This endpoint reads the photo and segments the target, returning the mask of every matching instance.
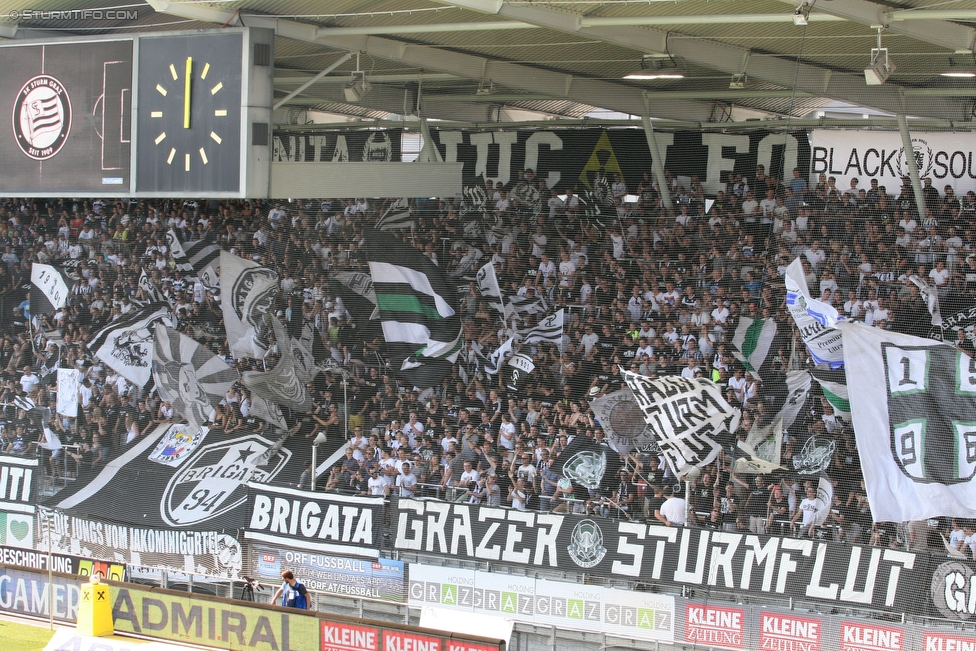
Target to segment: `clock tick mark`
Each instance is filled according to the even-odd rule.
[[[229,114],[228,113],[227,109],[216,109],[213,114],[217,117],[225,117]]]
[[[156,137],[155,141],[155,145],[156,143],[157,145],[163,141],[166,137],[166,132],[162,132]]]
[[[170,152],[166,161],[168,163],[166,164],[171,164],[176,154],[176,150],[175,148],[171,148]]]
[[[190,158],[191,158],[189,153],[185,154],[185,171],[189,172],[190,170]]]
[[[211,90],[211,94],[214,95],[221,90],[223,86],[222,82],[218,82],[218,84],[214,86]]]
[[[161,111],[152,111],[150,114],[151,118],[162,118],[163,116],[163,112]]]
[[[205,63],[205,65],[201,72],[201,74],[200,78],[204,80],[206,79],[208,73],[210,68],[210,64],[209,63]]]
[[[219,135],[212,131],[209,136],[218,144],[222,144],[222,140],[219,136]]]
[[[156,84],[156,89],[159,93],[165,97],[167,94],[167,90],[159,84]]]
[[[178,78],[178,74],[175,68],[175,64],[170,64],[169,67],[173,80],[177,80]]]
[[[209,162],[204,149],[201,147],[199,150],[200,155],[204,165],[208,164],[208,162]]]

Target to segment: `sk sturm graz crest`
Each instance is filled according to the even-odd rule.
[[[603,543],[603,534],[601,529],[595,521],[588,519],[584,519],[577,524],[573,530],[570,543],[567,550],[573,561],[579,566],[585,569],[594,567],[602,561],[608,551]]]
[[[386,132],[374,132],[367,140],[364,146],[362,157],[362,162],[388,162],[392,161],[393,157],[392,143],[389,136]]]
[[[243,504],[247,497],[247,481],[267,483],[280,473],[291,457],[291,452],[285,448],[278,448],[276,457],[269,459],[267,466],[258,466],[274,443],[256,434],[202,446],[193,458],[172,476],[165,490],[160,506],[162,519],[171,526],[186,527],[216,518]]]
[[[962,352],[943,344],[928,346],[898,346],[888,343],[881,343],[887,386],[891,451],[896,463],[903,473],[916,483],[937,483],[947,485],[968,482],[976,475],[976,420],[972,416],[976,411],[976,362]]]
[[[67,139],[70,130],[72,117],[69,97],[62,83],[50,75],[38,75],[29,80],[21,89],[13,106],[12,125],[14,135],[18,145],[25,155],[35,160],[41,161],[49,159],[58,154]]]
[[[232,299],[234,309],[239,316],[242,322],[254,328],[256,336],[263,348],[267,348],[269,330],[266,317],[270,312],[277,295],[277,274],[269,269],[262,267],[246,268],[237,279],[232,288]]]

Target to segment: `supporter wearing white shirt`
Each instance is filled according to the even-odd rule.
[[[712,319],[720,324],[724,325],[727,321],[730,315],[730,311],[723,303],[716,301],[716,307],[711,312]]]
[[[418,481],[416,477],[412,472],[412,466],[410,462],[403,462],[400,474],[396,477],[396,484],[400,490],[400,497],[413,497]]]
[[[555,189],[552,189],[550,198],[548,200],[547,205],[549,209],[549,217],[550,221],[554,220],[557,214],[565,208],[565,203],[557,194]]]
[[[815,271],[826,258],[826,252],[819,247],[819,242],[815,239],[811,244],[811,246],[803,253],[810,263],[810,264]]]
[[[40,383],[40,378],[35,374],[34,374],[29,366],[24,366],[24,375],[20,378],[20,383],[24,392],[29,394],[32,389]]]
[[[851,291],[849,293],[849,299],[844,303],[843,310],[851,319],[856,319],[860,317],[863,311],[862,306],[862,302],[856,298],[855,292]]]
[[[918,225],[917,221],[909,215],[907,215],[901,219],[898,224],[898,227],[902,228],[906,233],[911,234],[917,229]]]
[[[741,206],[742,215],[749,216],[753,215],[759,206],[759,203],[755,200],[751,191],[746,193],[746,197]]]
[[[544,280],[548,279],[551,275],[555,274],[556,270],[555,264],[549,259],[548,255],[543,254],[538,269],[542,275]]]
[[[933,269],[929,273],[929,277],[936,286],[940,287],[946,284],[951,274],[942,261],[938,261]]]
[[[599,336],[593,330],[593,325],[587,324],[585,328],[585,334],[581,336],[580,341],[584,348],[585,354],[589,354],[595,345],[599,340]]]

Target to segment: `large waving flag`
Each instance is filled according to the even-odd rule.
[[[221,304],[228,342],[232,355],[236,358],[248,357],[261,358],[267,352],[270,314],[279,290],[278,277],[276,272],[225,251],[221,251],[221,277],[222,281]]]
[[[153,372],[158,393],[162,399],[170,402],[176,412],[182,415],[193,429],[198,429],[211,419],[215,406],[223,399],[232,385],[241,378],[237,372],[202,344],[158,322],[155,329],[155,344],[153,350]]]
[[[152,376],[152,354],[156,323],[160,322],[171,327],[173,323],[170,307],[165,303],[157,303],[138,310],[134,310],[110,323],[94,335],[87,345],[94,355],[112,369],[137,386],[143,387],[147,385]]]
[[[369,265],[385,340],[393,365],[404,379],[418,387],[425,388],[438,385],[450,371],[457,359],[463,345],[463,333],[457,305],[456,284],[449,282],[443,271],[423,254],[381,231],[370,230],[366,237]]]
[[[887,331],[852,322],[841,324],[848,386],[853,388],[849,396],[855,434],[872,515],[876,522],[904,522],[944,516],[966,518],[976,517],[976,367],[971,357],[946,343]]]

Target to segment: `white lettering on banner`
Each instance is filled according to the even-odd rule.
[[[904,632],[902,629],[849,622],[842,622],[841,627],[841,642],[840,651],[902,651],[903,647]]]
[[[384,631],[383,636],[383,647],[384,651],[441,651],[441,639],[399,632]]]
[[[925,651],[976,651],[976,638],[966,638],[945,634],[926,632],[923,639],[923,644]]]
[[[902,571],[914,569],[915,555],[909,552],[839,545],[821,541],[773,537],[764,539],[756,535],[691,529],[678,529],[635,522],[594,521],[610,554],[603,570],[613,575],[695,586],[712,586],[810,597],[824,601],[893,607],[899,592]],[[462,504],[402,499],[398,502],[394,549],[442,555],[465,560],[496,560],[528,566],[572,567],[574,562],[568,551],[564,523],[567,516],[515,511]],[[968,584],[958,587],[952,575],[949,584],[953,591],[948,600],[955,610],[957,603],[968,603]],[[267,504],[254,517],[270,518]],[[465,585],[460,576],[453,584]]]
[[[357,626],[348,624],[334,623],[322,621],[321,638],[322,642],[321,651],[379,651],[379,637],[377,628]]]
[[[850,180],[857,177],[861,183],[860,188],[869,189],[869,181],[874,178],[886,189],[889,196],[898,197],[902,178],[908,176],[907,160],[900,135],[896,132],[876,132],[816,130],[811,133],[812,153],[810,176],[811,188],[821,173],[836,177],[836,186],[841,192],[850,187]],[[973,160],[976,149],[976,140],[968,133],[913,132],[912,137],[912,155],[916,161],[921,178],[931,178],[941,194],[945,185],[952,186],[957,196],[963,196],[968,190],[976,190],[976,164]]]
[[[775,614],[763,612],[761,616],[760,639],[759,649],[775,651],[819,651],[820,641],[821,621],[814,619]]]
[[[725,188],[721,180],[724,172],[732,171],[735,166],[735,158],[723,158],[723,148],[734,148],[736,154],[745,154],[749,152],[750,137],[746,135],[734,135],[710,133],[703,133],[702,138],[702,144],[708,148],[706,175],[706,179],[703,185],[706,192],[714,193]]]
[[[685,639],[690,642],[726,647],[739,648],[743,647],[744,637],[744,611],[739,609],[723,608],[693,604],[689,603],[686,607]]]
[[[26,574],[12,573],[1,573],[0,578],[0,610],[4,610],[45,617],[50,615],[49,605],[53,603],[53,615],[57,618],[65,620],[76,620],[78,607],[80,600],[80,590],[78,585],[55,582],[51,587],[46,580],[27,578]],[[53,592],[53,602],[49,601],[49,592]]]
[[[249,529],[253,531],[264,531],[294,537],[300,534],[303,538],[316,538],[329,541],[368,546],[373,544],[372,510],[349,505],[330,504],[322,516],[322,509],[316,501],[308,501],[303,505],[301,500],[259,494],[254,496],[254,503]]]

